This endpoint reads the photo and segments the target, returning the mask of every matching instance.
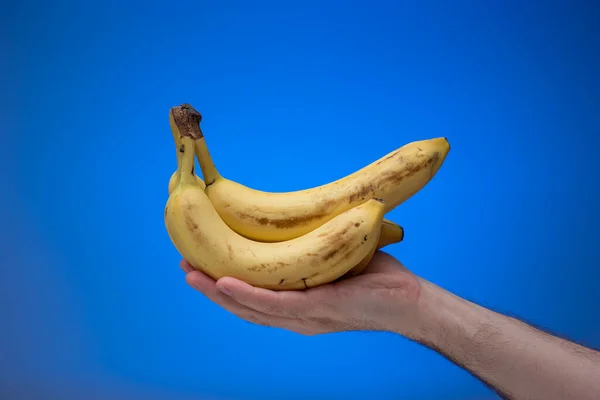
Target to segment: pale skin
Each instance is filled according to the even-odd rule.
[[[186,273],[187,283],[230,312],[247,321],[266,326],[281,328],[305,335],[312,335],[346,331],[365,330],[389,331],[401,335],[430,348],[462,367],[484,382],[504,399],[525,400],[600,400],[600,352],[543,332],[523,322],[482,307],[459,297],[415,275],[389,254],[378,250],[370,264],[361,275],[307,290],[278,292],[253,287],[233,278],[225,277],[216,281],[191,267],[184,259],[180,266]]]

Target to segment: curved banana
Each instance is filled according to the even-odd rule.
[[[377,250],[389,245],[398,243],[402,241],[404,237],[404,230],[402,226],[389,220],[384,218],[381,225],[381,230],[377,244],[367,255],[359,264],[351,269],[345,276],[354,276],[360,274],[369,264],[376,250]],[[170,196],[179,183],[179,172],[177,169],[169,179],[168,190]],[[201,189],[205,190],[205,185],[202,179],[196,175],[195,176],[196,182]]]
[[[380,235],[375,251],[389,245],[398,243],[402,241],[404,237],[404,230],[402,226],[388,219],[383,218]],[[168,195],[172,193],[179,183],[179,172],[177,169],[170,177],[168,185]],[[203,180],[199,176],[195,175],[196,181],[203,191],[206,188]]]
[[[377,250],[389,245],[401,242],[404,237],[404,230],[402,226],[388,219],[384,218],[382,223],[380,236],[376,247],[373,251]],[[168,194],[170,195],[179,183],[179,171],[181,168],[181,135],[172,117],[170,119],[170,123],[176,150],[177,164],[177,168],[170,177],[168,185]],[[372,254],[364,260],[351,271],[355,274],[361,272],[371,259]],[[195,175],[195,178],[199,186],[204,190],[205,188],[205,183],[199,176]]]
[[[233,230],[250,239],[268,242],[274,242],[291,239],[310,232],[337,215],[374,197],[383,199],[386,213],[405,201],[425,186],[436,174],[451,148],[446,138],[416,141],[405,145],[363,168],[343,178],[330,183],[309,189],[283,193],[274,193],[255,190],[222,177],[216,168],[207,147],[204,136],[200,127],[201,116],[189,103],[171,108],[170,116],[171,126],[174,136],[182,136],[178,120],[184,120],[186,115],[192,113],[198,115],[198,124],[185,129],[193,129],[198,138],[196,145],[196,153],[206,185],[205,192],[221,217]]]
[[[233,231],[221,218],[194,176],[194,149],[198,137],[184,136],[182,140],[182,154],[179,182],[170,196],[165,207],[165,225],[172,242],[178,250],[193,266],[215,279],[225,276],[237,278],[254,286],[277,290],[299,290],[334,281],[356,266],[372,252],[380,234],[385,207],[382,200],[370,199],[338,215],[307,234],[290,240],[274,243],[257,242],[246,238]]]

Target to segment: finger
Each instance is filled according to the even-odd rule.
[[[306,327],[300,321],[272,315],[268,315],[243,305],[231,297],[222,293],[217,287],[214,280],[199,271],[193,271],[185,277],[188,284],[204,294],[207,298],[238,317],[252,323],[264,326],[276,327],[308,334]]]
[[[258,312],[242,305],[230,297],[220,292],[217,288],[214,280],[206,275],[198,271],[192,271],[186,275],[186,282],[195,289],[204,294],[207,298],[220,306],[244,319],[248,319],[253,321],[261,321],[261,323],[267,323],[266,318],[261,318]]]
[[[186,274],[194,270],[194,269],[190,263],[187,260],[183,259],[180,263],[180,267]]]
[[[309,298],[305,292],[295,291],[274,291],[262,288],[254,287],[242,281],[229,277],[225,277],[218,280],[216,284],[217,288],[223,293],[230,296],[235,300],[241,304],[264,314],[288,318],[300,318],[306,316],[311,308]]]
[[[217,282],[209,276],[198,270],[195,270],[188,272],[185,278],[188,284],[201,292],[206,295],[211,292],[216,290],[215,283]]]

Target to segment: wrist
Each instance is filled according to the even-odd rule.
[[[436,349],[444,349],[450,341],[460,340],[460,337],[468,336],[477,332],[477,323],[483,323],[487,317],[484,309],[475,304],[463,299],[432,283],[423,279],[419,279],[420,285],[420,294],[416,303],[414,315],[415,325],[407,332],[397,332],[415,341]]]

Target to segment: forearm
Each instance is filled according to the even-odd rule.
[[[519,400],[524,399],[556,400],[561,399],[600,400],[600,353],[539,331],[524,323],[484,308],[460,298],[428,282],[423,282],[419,301],[420,329],[412,335],[414,339],[440,352],[457,364],[462,366],[485,382],[506,398]]]

